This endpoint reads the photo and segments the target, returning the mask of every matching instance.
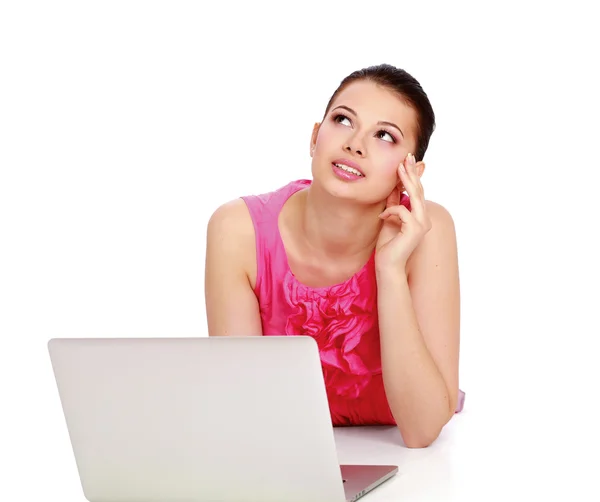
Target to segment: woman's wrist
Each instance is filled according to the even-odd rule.
[[[375,269],[377,285],[407,283],[408,281],[408,276],[405,265],[400,266],[396,265],[391,266],[383,264],[376,264]]]

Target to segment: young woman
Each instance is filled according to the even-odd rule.
[[[310,335],[318,342],[333,425],[396,424],[407,447],[426,447],[433,442],[454,413],[461,410],[464,395],[458,388],[460,295],[456,237],[452,218],[443,206],[425,199],[420,179],[426,166],[422,161],[435,125],[434,111],[419,83],[406,72],[386,64],[356,71],[344,79],[328,103],[322,122],[315,124],[311,138],[312,180],[297,180],[271,193],[250,195],[225,203],[214,212],[208,224],[205,292],[209,335]]]

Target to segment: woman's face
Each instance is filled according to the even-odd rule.
[[[399,183],[398,168],[409,152],[415,154],[417,116],[416,112],[391,91],[368,81],[357,81],[349,85],[336,97],[322,123],[315,126],[311,140],[312,171],[313,179],[334,196],[356,200],[366,204],[374,204],[385,200]]]

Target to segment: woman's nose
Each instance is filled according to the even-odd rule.
[[[349,142],[344,146],[344,150],[350,153],[353,153],[360,156],[364,156],[363,155],[364,148],[362,146],[358,145],[354,145],[354,143],[353,142]]]

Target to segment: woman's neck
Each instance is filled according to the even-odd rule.
[[[312,184],[305,192],[300,205],[300,224],[308,247],[317,254],[327,258],[340,259],[358,257],[362,257],[371,253],[375,246],[382,223],[377,217],[384,209],[384,203],[374,205],[360,205],[353,201],[335,197],[320,189],[317,184]]]

